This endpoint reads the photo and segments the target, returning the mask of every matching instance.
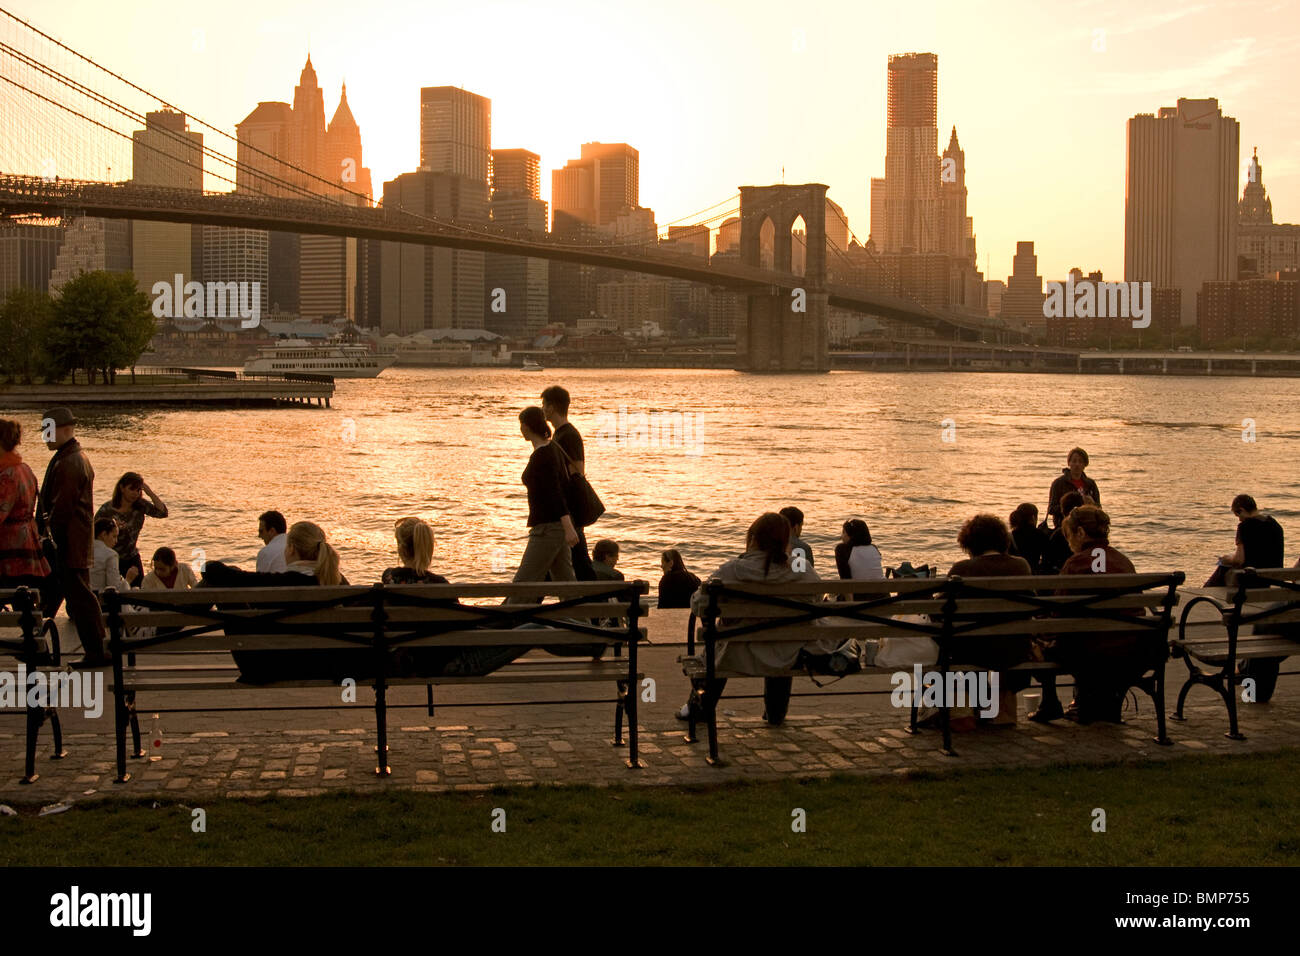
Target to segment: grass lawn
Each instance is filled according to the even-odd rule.
[[[82,803],[65,813],[38,818],[33,807],[19,807],[19,817],[0,817],[1,865],[514,865],[518,864],[887,865],[1296,865],[1300,858],[1300,750],[1273,754],[1196,758],[1140,764],[981,771],[893,778],[838,777],[820,780],[728,785],[708,789],[563,787],[503,788],[481,793],[340,793],[311,798],[211,799],[200,802],[206,813],[206,833],[193,833],[191,808],[178,803],[112,800]],[[1106,832],[1093,832],[1094,808],[1105,810]],[[505,810],[505,832],[492,832],[493,810]],[[796,807],[806,812],[806,832],[793,832]]]

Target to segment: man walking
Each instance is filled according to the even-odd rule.
[[[94,547],[93,524],[93,491],[94,471],[74,435],[75,418],[68,407],[55,407],[44,413],[42,424],[47,447],[54,451],[39,492],[37,513],[38,525],[51,567],[48,587],[43,595],[43,614],[51,619],[65,599],[69,615],[79,634],[85,658],[72,663],[73,667],[99,667],[110,663],[105,649],[106,633],[99,603],[89,584],[89,570],[93,563]]]
[[[568,457],[570,473],[585,475],[585,455],[583,439],[577,429],[568,420],[570,397],[566,388],[557,385],[546,388],[541,394],[542,406],[545,417],[554,429],[552,441],[562,449]],[[572,547],[572,562],[576,578],[580,581],[596,581],[596,574],[590,557],[584,528],[579,525],[576,529],[579,539],[578,543]]]

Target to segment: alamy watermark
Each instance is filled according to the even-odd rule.
[[[0,671],[0,708],[49,708],[82,709],[86,718],[99,718],[104,712],[104,673],[100,671],[47,672],[39,671],[28,673],[25,664],[19,663],[17,672]]]
[[[999,690],[999,675],[997,671],[923,671],[921,664],[915,664],[912,672],[898,671],[890,676],[894,688],[891,694],[891,704],[896,707],[979,707],[979,717],[990,718],[998,716],[1000,703]]]
[[[1044,318],[1121,318],[1132,319],[1132,328],[1147,329],[1151,323],[1152,301],[1152,284],[1148,282],[1108,282],[1092,280],[1075,281],[1072,275],[1064,282],[1052,281],[1046,282],[1047,294],[1043,304]]]
[[[260,323],[261,283],[257,281],[247,282],[184,282],[184,274],[176,274],[172,283],[160,280],[153,285],[151,291],[154,296],[152,311],[156,318],[240,318],[242,329],[256,328]]]
[[[596,420],[596,432],[598,445],[631,448],[677,448],[691,456],[700,456],[704,450],[701,425],[697,413],[676,411],[630,412],[626,406],[620,406],[617,413],[607,411],[598,413]]]

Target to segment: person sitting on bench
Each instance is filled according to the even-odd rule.
[[[802,652],[815,656],[832,655],[838,650],[838,643],[833,638],[805,642],[721,642],[717,649],[716,668],[764,678],[765,719],[772,724],[779,724],[783,719],[789,702],[793,679],[789,674],[799,660]],[[776,512],[767,512],[756,519],[747,530],[745,553],[721,566],[709,577],[729,584],[814,582],[822,579],[809,567],[797,572],[792,569],[789,560],[790,524],[786,518]],[[726,679],[717,679],[703,693],[715,704],[722,694]],[[698,616],[703,614],[708,604],[707,595],[701,590],[692,597],[692,608]],[[677,714],[679,719],[691,719],[694,695]],[[744,624],[735,620],[724,622],[728,625]]]

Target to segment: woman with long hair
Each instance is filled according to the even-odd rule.
[[[840,542],[836,545],[835,552],[837,569],[842,579],[869,580],[884,580],[884,573],[881,555],[877,546],[872,543],[872,536],[866,523],[860,519],[850,519],[844,523]]]
[[[661,566],[663,573],[658,586],[658,600],[657,607],[661,609],[680,608],[688,608],[692,597],[700,586],[700,579],[688,570],[679,551],[675,549],[665,549],[661,556]]]
[[[831,655],[839,648],[834,638],[808,641],[721,643],[718,648],[716,662],[718,668],[748,675],[764,677],[765,720],[774,725],[782,722],[788,707],[792,684],[789,673],[804,652],[814,656]],[[810,568],[794,572],[789,561],[790,524],[786,518],[776,512],[767,512],[754,521],[746,533],[745,552],[724,564],[709,577],[729,583],[770,583],[775,584],[820,581],[820,577]],[[725,686],[725,678],[701,689],[715,704]],[[704,613],[708,598],[698,591],[692,598],[691,607],[698,614]],[[690,719],[695,699],[695,694],[677,714],[679,719]],[[743,621],[727,620],[726,625],[744,624]]]
[[[96,519],[110,517],[116,520],[119,526],[118,540],[115,549],[119,556],[119,572],[125,576],[129,567],[136,567],[136,575],[129,578],[136,587],[145,575],[138,546],[138,539],[146,517],[165,519],[169,514],[166,504],[148,485],[139,473],[129,471],[123,474],[116,484],[111,499],[100,507],[95,515]],[[150,500],[144,500],[146,495]]]
[[[37,478],[17,450],[22,432],[20,422],[0,418],[0,587],[13,588],[24,585],[40,589],[51,570],[41,551],[35,515],[37,496]]]
[[[560,449],[551,442],[551,428],[541,407],[529,406],[519,413],[520,432],[523,438],[532,444],[533,450],[522,476],[527,491],[529,536],[525,551],[513,580],[517,582],[544,581],[576,581],[571,549],[580,541],[566,502],[569,477],[568,465]]]
[[[288,528],[285,546],[286,571],[280,572],[246,571],[219,561],[206,561],[200,586],[226,588],[329,586],[348,585],[347,579],[341,574],[339,556],[320,527],[313,522],[299,521]],[[264,683],[285,679],[337,679],[362,676],[355,670],[374,656],[369,651],[320,649],[309,652],[269,650],[235,651],[232,655],[241,672],[241,680],[248,683]]]
[[[1062,716],[1083,723],[1102,721],[1122,723],[1122,703],[1127,690],[1154,666],[1163,667],[1169,652],[1163,634],[1149,630],[1136,630],[1132,633],[1108,632],[1093,636],[1069,635],[1049,645],[1049,658],[1075,676],[1075,700],[1068,711],[1062,712],[1054,684],[1044,680],[1042,704],[1032,719],[1043,722]],[[1068,512],[1061,526],[1074,553],[1061,568],[1062,575],[1093,574],[1135,574],[1135,568],[1130,559],[1110,544],[1109,534],[1111,526],[1109,515],[1096,505],[1081,505]],[[1127,613],[1141,617],[1146,612],[1139,608]]]
[[[1034,504],[1026,502],[1019,505],[1010,515],[1008,520],[1012,539],[1011,554],[1021,557],[1027,562],[1034,573],[1039,573],[1049,538],[1038,526],[1038,509]]]

